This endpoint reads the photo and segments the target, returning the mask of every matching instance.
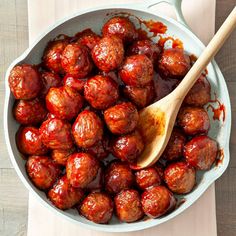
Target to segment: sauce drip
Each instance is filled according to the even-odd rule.
[[[216,160],[216,166],[218,166],[222,164],[224,157],[224,150],[223,149],[219,149],[218,152],[218,158]]]
[[[158,36],[160,37],[159,40],[157,44],[162,48],[164,48],[165,43],[170,40],[171,42],[172,40],[172,48],[177,48],[181,49],[185,48],[183,46],[183,42],[177,38],[176,39],[170,36],[166,37]]]
[[[211,109],[213,113],[213,119],[215,120],[219,120],[220,122],[220,117],[222,116],[223,123],[225,121],[226,111],[225,113],[225,108],[224,104],[222,104],[217,98],[215,93],[215,99],[210,101],[211,103],[215,103],[216,105],[216,107],[211,104],[210,103],[207,107],[207,110]]]
[[[162,34],[166,33],[167,29],[167,26],[165,25],[161,22],[150,20],[149,21],[143,20],[139,20],[141,24],[144,24],[147,28],[149,31],[149,32],[153,33],[152,37],[156,37],[158,34]]]

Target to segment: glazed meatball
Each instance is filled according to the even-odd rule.
[[[171,136],[163,154],[163,156],[166,160],[171,161],[176,160],[181,157],[183,156],[183,151],[184,145],[186,141],[186,137],[184,135],[179,129],[175,128],[174,128],[172,132]]]
[[[73,76],[69,75],[67,75],[63,78],[63,82],[64,86],[67,86],[72,88],[73,89],[77,90],[79,92],[83,92],[85,83],[86,81],[86,79],[78,79]]]
[[[79,188],[75,188],[71,186],[66,176],[64,176],[58,180],[56,184],[54,184],[53,188],[50,189],[48,193],[48,197],[51,202],[58,208],[64,210],[68,209],[74,206],[80,202],[84,194],[83,190]]]
[[[64,74],[64,71],[62,67],[61,62],[62,53],[68,44],[67,40],[55,40],[49,42],[44,52],[43,58],[43,62],[46,67],[50,70],[56,73],[60,74]]]
[[[35,98],[37,99],[29,100],[22,100],[16,101],[16,102],[13,108],[13,115],[17,122],[23,125],[34,125],[38,124],[42,122],[46,119],[48,113],[44,104],[41,99]]]
[[[208,131],[210,127],[210,121],[207,113],[203,108],[193,107],[183,107],[182,110],[181,108],[177,117],[177,121],[178,125],[182,128],[187,135],[206,134]]]
[[[16,142],[18,149],[22,154],[29,155],[45,155],[48,151],[48,149],[44,145],[42,142],[40,134],[38,129],[34,127],[30,126],[26,127],[20,127],[16,135]]]
[[[163,186],[155,186],[144,191],[142,195],[141,196],[141,201],[143,210],[145,214],[151,218],[156,218],[161,216],[165,214],[174,209],[176,202],[174,195],[167,188]]]
[[[75,44],[68,44],[64,50],[61,57],[61,63],[63,68],[65,72],[77,78],[83,78],[87,76],[91,71],[93,67],[93,66],[88,50],[85,46],[79,44],[73,43]]]
[[[153,81],[151,81],[150,84],[147,85],[143,87],[127,86],[126,85],[123,91],[125,96],[126,97],[130,100],[139,108],[143,108],[147,106],[153,102],[155,98],[155,89]]]
[[[169,49],[164,50],[159,61],[158,67],[159,71],[162,75],[166,77],[177,78],[181,79],[182,78],[186,75],[190,68],[190,59],[188,55],[186,55],[182,49],[174,48],[176,49],[171,48]]]
[[[60,149],[67,150],[72,148],[73,146],[73,141],[71,131],[71,126],[68,122],[61,120],[57,118],[53,118],[47,120],[43,122],[39,130],[42,138],[42,142],[43,142],[45,146],[51,149]]]
[[[153,65],[150,59],[145,55],[134,55],[126,58],[119,72],[120,77],[122,80],[126,85],[135,86],[144,86],[149,84],[153,79],[154,72],[153,69]]]
[[[136,161],[136,160],[141,154],[144,149],[144,143],[142,138],[139,132],[138,131],[134,131],[134,132],[115,138],[112,143],[112,147],[113,155],[118,158],[122,160],[122,161],[126,161],[132,163]]]
[[[49,157],[45,156],[31,156],[27,161],[26,166],[26,170],[31,180],[37,188],[41,189],[42,190],[46,190],[52,187],[54,183],[55,183],[61,172],[58,165],[52,160]]]
[[[62,79],[56,74],[52,72],[45,71],[41,73],[42,84],[43,84],[42,88],[40,92],[40,97],[44,98],[47,94],[50,88],[53,87],[60,87],[62,84]]]
[[[206,170],[210,169],[212,165],[215,161],[217,157],[218,151],[218,146],[216,141],[207,136],[197,136],[190,141],[185,145],[184,152],[184,156],[189,164],[197,169],[202,170]]]
[[[184,162],[178,162],[176,163],[171,164],[165,169],[164,176],[165,182],[170,190],[175,193],[180,194],[185,194],[190,192],[193,188],[196,182],[196,173],[195,169]]]
[[[111,132],[115,134],[126,134],[133,131],[136,127],[137,126],[139,117],[138,112],[136,108],[132,103],[128,102],[124,102],[109,108],[104,112],[104,117],[106,124]]]
[[[128,48],[127,53],[129,56],[132,55],[143,54],[147,56],[152,62],[154,64],[156,64],[160,55],[161,51],[161,50],[157,44],[150,40],[139,40],[135,42]]]
[[[128,165],[128,164],[121,162],[112,162],[108,167],[105,172],[105,180],[104,178],[105,184],[105,188],[108,193],[113,194],[119,193],[122,190],[131,188],[134,182],[134,176],[131,170]]]
[[[117,100],[119,96],[119,93],[118,86],[114,80],[107,76],[97,75],[88,80],[85,84],[84,89],[84,95],[86,100],[90,103],[93,108],[98,109],[106,109],[113,105]]]
[[[91,155],[95,156],[98,160],[102,160],[106,158],[106,156],[107,158],[110,152],[110,148],[109,141],[108,137],[105,137],[101,140],[100,140],[94,144],[94,145],[90,147],[85,149],[84,151],[91,154]]]
[[[118,17],[114,17],[107,21],[104,25],[102,29],[102,33],[104,37],[105,36],[115,35],[122,39],[123,41],[128,43],[134,41],[136,38],[137,40],[138,35],[134,25],[128,18],[119,16]]]
[[[75,153],[70,156],[69,157],[67,161],[66,168],[67,178],[69,179],[70,183],[73,187],[77,187],[84,188],[91,182],[93,181],[97,174],[99,169],[99,163],[97,159],[91,155],[86,153]]]
[[[95,193],[90,193],[83,201],[81,205],[79,210],[81,215],[82,215],[87,218],[87,219],[96,223],[104,224],[109,222],[112,217],[113,211],[113,203],[111,199],[107,194],[103,193],[93,192]]]
[[[102,140],[103,134],[103,125],[101,120],[94,112],[87,110],[85,110],[79,114],[74,123],[72,127],[72,132],[76,143],[79,147],[84,148],[88,148],[92,146],[99,141]]]
[[[94,47],[100,40],[101,39],[100,36],[95,33],[90,29],[85,29],[85,30],[76,34],[75,37],[78,38],[77,43],[81,44],[82,45],[87,46],[91,51]]]
[[[119,193],[115,198],[115,202],[116,214],[119,219],[124,222],[134,222],[140,219],[144,216],[144,213],[142,209],[141,200],[138,191],[130,189],[126,190],[124,190]]]
[[[86,190],[90,191],[91,192],[101,192],[103,188],[104,182],[104,171],[102,167],[100,167],[97,174],[95,179],[86,186]]]
[[[31,65],[25,64],[21,65],[19,65],[14,67],[11,71],[8,80],[9,86],[11,91],[15,98],[16,99],[22,99],[26,100],[36,98],[39,93],[42,86],[42,83],[38,72],[36,68]]]
[[[136,183],[138,187],[142,190],[144,190],[150,187],[155,186],[161,185],[161,178],[156,168],[157,167],[151,166],[153,167],[148,167],[141,170],[138,170],[135,174]]]
[[[70,155],[74,153],[76,150],[73,146],[72,148],[63,150],[64,149],[58,149],[52,150],[51,155],[52,158],[57,164],[65,166]]]
[[[62,86],[64,87],[54,88],[50,88],[50,89],[46,97],[46,106],[50,113],[54,114],[57,118],[69,120],[74,119],[81,109],[83,105],[83,99],[79,93],[75,90],[67,86]]]
[[[197,81],[191,89],[185,98],[184,103],[188,104],[189,105],[199,106],[201,107],[210,102],[211,98],[211,88],[210,84],[205,76],[202,75]]]
[[[98,44],[96,44],[92,51],[91,50],[93,60],[97,67],[101,70],[107,72],[111,71],[120,67],[124,57],[124,48],[121,39],[115,36],[108,36],[101,39]]]

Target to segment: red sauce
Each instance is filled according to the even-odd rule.
[[[138,36],[139,40],[142,40],[149,39],[147,31],[143,30],[145,29],[140,28],[138,30],[137,28]]]
[[[223,149],[219,149],[218,152],[218,158],[216,160],[216,166],[218,166],[222,164],[224,159],[224,150]]]
[[[179,199],[177,203],[175,208],[177,209],[178,208],[187,201],[186,200],[185,198],[181,198],[183,199]]]
[[[147,21],[143,20],[139,20],[141,24],[144,24],[147,28],[149,31],[149,32],[153,33],[152,37],[156,37],[158,34],[162,34],[166,33],[167,29],[167,26],[165,25],[161,22],[151,20]]]
[[[183,42],[180,40],[176,38],[175,40],[174,38],[170,36],[166,37],[159,36],[160,38],[158,42],[158,45],[162,48],[163,48],[166,42],[170,40],[171,42],[172,40],[172,48],[177,48],[181,49],[185,48],[183,46]]]
[[[157,101],[161,99],[170,93],[176,88],[180,81],[178,79],[168,78],[163,79],[159,74],[155,73],[154,76],[154,83],[155,87],[156,97],[155,101]]]
[[[215,120],[219,120],[220,122],[220,117],[222,116],[223,123],[225,121],[226,111],[225,113],[225,108],[224,104],[222,104],[217,98],[215,93],[215,99],[210,101],[212,103],[216,104],[216,107],[210,104],[207,106],[207,110],[211,109],[213,113],[213,119]]]

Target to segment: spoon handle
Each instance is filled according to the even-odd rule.
[[[204,69],[206,68],[209,63],[222,46],[226,40],[235,28],[236,26],[236,7],[234,7],[234,8],[230,14],[207,46],[200,56],[191,68],[187,74],[179,85],[174,92],[176,97],[183,99],[199,77]]]

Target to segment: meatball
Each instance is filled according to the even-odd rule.
[[[118,16],[112,18],[105,23],[102,29],[102,32],[103,36],[108,36],[115,35],[122,39],[124,43],[125,42],[128,43],[133,41],[138,38],[138,34],[133,23],[127,18],[125,17]]]
[[[175,128],[174,128],[172,132],[171,136],[163,154],[163,156],[166,160],[171,161],[176,160],[181,157],[183,156],[183,151],[184,145],[186,141],[186,138],[179,129]]]
[[[176,200],[173,194],[166,187],[162,186],[155,186],[144,191],[142,195],[141,196],[141,201],[143,210],[145,214],[151,218],[156,218],[161,216],[165,214],[174,209],[174,208],[176,204]]]
[[[58,165],[52,160],[49,157],[45,156],[31,156],[27,161],[26,166],[26,170],[31,180],[37,188],[41,189],[42,190],[46,190],[52,187],[54,183],[55,183],[61,172]]]
[[[86,186],[86,190],[90,191],[91,192],[101,192],[103,188],[104,182],[104,171],[102,167],[100,167],[97,174],[95,179]]]
[[[210,121],[207,113],[203,108],[193,107],[183,107],[182,110],[181,108],[177,117],[177,121],[178,125],[182,128],[187,135],[206,134],[208,131],[210,127]]]
[[[54,88],[50,88],[50,89],[46,97],[46,105],[48,110],[58,118],[63,119],[70,120],[76,117],[83,105],[83,99],[79,93],[75,90],[67,86],[62,86],[64,87]]]
[[[85,46],[79,44],[73,43],[75,44],[68,44],[64,50],[61,57],[61,63],[63,68],[65,72],[77,78],[83,78],[87,76],[91,71],[93,67],[93,66],[88,50]]]
[[[95,33],[90,29],[85,29],[85,30],[76,34],[75,37],[79,39],[76,42],[82,45],[87,46],[91,51],[94,47],[100,40],[101,39],[100,36]]]
[[[91,154],[91,155],[95,156],[98,160],[102,160],[106,158],[107,157],[108,157],[110,150],[109,140],[108,137],[105,137],[101,140],[100,140],[94,144],[94,145],[90,147],[85,149],[84,151]]]
[[[63,78],[63,82],[64,86],[67,86],[72,88],[73,89],[77,90],[79,92],[83,92],[85,83],[86,81],[86,79],[78,79],[73,76],[69,75],[67,75]]]
[[[16,99],[22,99],[26,100],[36,98],[39,93],[42,86],[42,83],[38,72],[34,66],[26,64],[22,64],[24,65],[19,65],[14,67],[11,71],[8,80],[9,86],[11,91],[15,98]]]
[[[71,131],[71,126],[68,122],[61,120],[57,118],[53,118],[47,120],[43,122],[39,130],[42,138],[42,142],[43,142],[45,146],[51,149],[58,149],[67,150],[72,148],[73,146],[73,141]]]
[[[56,74],[52,72],[45,71],[41,73],[42,84],[43,84],[42,88],[40,92],[40,97],[44,98],[47,94],[50,88],[53,87],[60,87],[62,84],[62,79]]]
[[[79,210],[81,215],[82,215],[87,218],[87,219],[96,223],[104,224],[109,222],[112,217],[113,211],[113,203],[111,199],[107,194],[103,193],[93,192],[95,193],[90,193],[83,201],[81,205]]]
[[[76,150],[73,146],[72,148],[63,150],[64,149],[58,149],[52,150],[51,155],[52,158],[57,164],[65,166],[70,155],[74,153]]]
[[[84,188],[91,182],[93,181],[97,174],[99,169],[99,162],[96,158],[89,154],[85,153],[75,153],[71,155],[70,155],[67,161],[66,168],[67,178],[69,179],[70,183],[73,187],[77,187]]]
[[[138,187],[142,190],[144,190],[150,187],[155,186],[161,185],[161,181],[162,181],[157,169],[156,168],[155,166],[151,166],[153,167],[148,167],[141,170],[138,170],[135,174],[136,183]]]
[[[176,49],[171,48],[169,49],[164,50],[159,61],[158,67],[159,71],[163,76],[168,77],[181,79],[182,78],[186,75],[190,68],[190,59],[188,55],[186,55],[182,49],[174,48]]]
[[[105,176],[104,180],[105,184],[105,188],[108,193],[113,194],[119,193],[122,190],[131,188],[134,183],[134,176],[131,170],[128,165],[128,164],[121,162],[112,162],[108,167],[105,172]]]
[[[32,100],[22,100],[16,101],[16,102],[13,108],[13,114],[16,121],[23,125],[34,125],[38,124],[42,122],[46,119],[48,113],[44,104],[40,99],[36,98]]]
[[[79,188],[75,188],[71,186],[66,176],[64,176],[58,180],[56,184],[54,184],[53,188],[50,189],[48,193],[48,197],[51,202],[58,208],[64,210],[68,209],[74,206],[80,202],[84,194],[83,190]]]
[[[185,98],[184,103],[188,104],[189,105],[199,106],[201,107],[210,102],[211,98],[211,88],[210,84],[205,76],[201,75],[200,77],[191,89]]]
[[[216,141],[207,136],[202,135],[204,136],[198,136],[194,138],[185,145],[184,150],[184,156],[189,164],[197,169],[202,170],[206,170],[210,169],[212,165],[215,161],[217,157],[218,151],[218,146]]]
[[[151,83],[143,87],[127,86],[126,85],[123,91],[125,96],[126,97],[130,100],[139,108],[143,108],[147,106],[153,102],[155,98],[155,89],[153,81],[151,81]]]
[[[196,173],[195,169],[184,162],[177,162],[172,164],[171,164],[165,169],[164,176],[165,182],[170,190],[175,193],[180,194],[185,194],[190,192],[193,188],[196,182]]]
[[[154,74],[152,61],[145,55],[134,55],[126,58],[122,66],[119,71],[120,78],[121,78],[123,82],[127,85],[134,86],[143,86],[147,85],[153,80],[153,76]]]
[[[60,40],[54,40],[49,42],[44,52],[43,57],[43,63],[49,70],[61,75],[64,74],[64,71],[61,65],[61,59],[62,53],[67,45],[68,45],[68,41],[63,39],[58,39]]]
[[[84,148],[88,148],[92,146],[102,139],[103,135],[103,125],[101,120],[94,112],[87,110],[85,110],[79,114],[74,123],[72,127],[72,132],[76,143],[79,147]]]
[[[127,53],[129,56],[132,55],[143,54],[147,56],[152,62],[154,64],[156,64],[160,55],[161,51],[161,50],[157,44],[150,40],[146,40],[148,39],[144,40],[139,40],[135,42],[128,48]]]
[[[46,67],[50,70],[56,73],[60,74],[64,74],[64,71],[62,67],[61,62],[62,53],[67,45],[68,44],[67,40],[55,40],[49,42],[44,52],[43,58],[43,62]]]
[[[98,109],[105,109],[109,107],[114,104],[117,100],[119,96],[119,93],[118,86],[114,80],[107,76],[98,75],[91,78],[85,83],[84,90],[84,95],[86,100],[90,103],[93,108]]]
[[[118,158],[122,160],[122,161],[126,161],[131,163],[136,161],[136,160],[141,154],[144,149],[144,143],[142,138],[139,132],[138,131],[134,131],[134,132],[115,138],[112,143],[112,147],[113,155]]]
[[[115,202],[116,214],[119,219],[124,222],[134,222],[140,219],[144,216],[144,213],[142,209],[141,200],[140,196],[138,192],[138,191],[132,189],[128,189],[120,192],[115,198]]]
[[[133,131],[136,127],[137,126],[139,117],[138,112],[136,108],[132,103],[128,102],[124,102],[109,108],[104,112],[104,117],[106,124],[111,132],[115,134],[126,134]]]
[[[16,142],[18,149],[22,154],[29,155],[45,155],[48,151],[48,149],[46,147],[42,142],[40,134],[38,129],[34,127],[29,126],[27,127],[20,127],[16,135]]]
[[[101,39],[98,44],[96,44],[92,51],[91,50],[93,60],[97,67],[101,70],[107,72],[111,71],[120,67],[124,57],[124,48],[121,39],[115,36],[108,36]]]

